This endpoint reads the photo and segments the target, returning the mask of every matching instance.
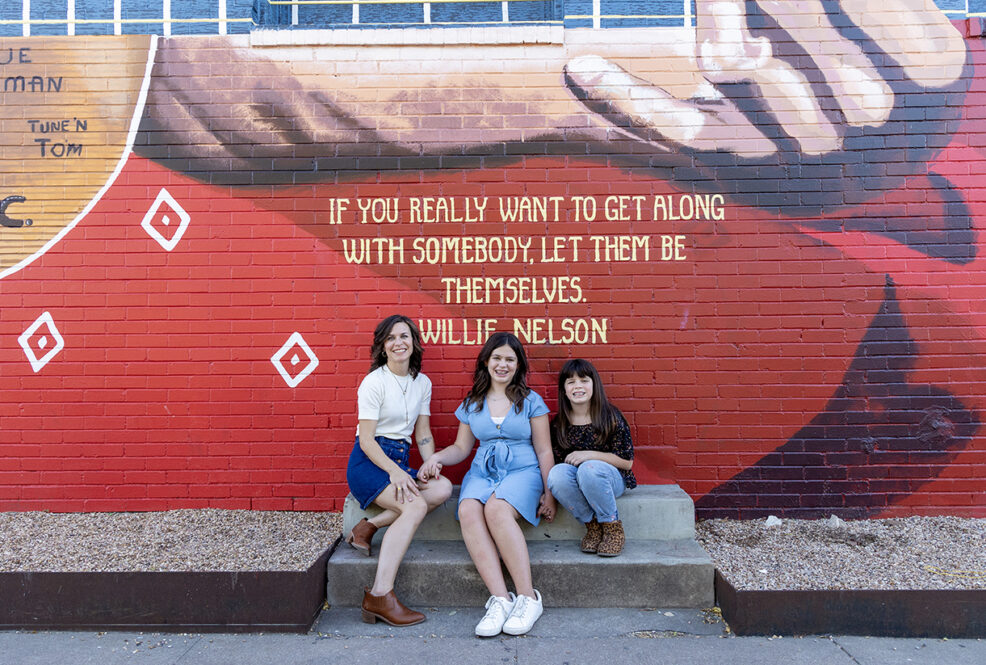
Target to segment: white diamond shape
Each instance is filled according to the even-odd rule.
[[[150,236],[160,244],[162,248],[169,252],[175,248],[183,236],[190,222],[190,215],[183,209],[166,189],[162,188],[154,202],[142,220],[141,225]],[[170,239],[166,238],[153,224],[154,217],[164,202],[178,215],[179,224]],[[171,220],[169,215],[165,214],[162,221],[165,226],[170,226]]]
[[[45,310],[18,338],[18,342],[23,349],[35,373],[44,367],[58,352],[64,348],[64,340],[57,328],[50,313]],[[41,326],[48,326],[48,335],[43,335],[37,342],[38,349],[42,350],[47,346],[49,334],[55,342],[54,346],[43,356],[39,358],[30,343],[31,338]]]
[[[319,361],[299,332],[294,332],[282,346],[271,358],[271,362],[289,387],[295,387],[318,367]],[[308,364],[296,375],[292,377],[285,366],[282,360],[287,353],[297,346],[309,359]],[[291,358],[292,365],[296,365],[300,361],[297,351]]]

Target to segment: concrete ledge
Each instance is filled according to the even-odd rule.
[[[325,600],[326,564],[338,541],[321,555],[306,571],[137,572],[44,572],[0,573],[0,630],[19,629],[42,630],[129,630],[172,632],[307,632],[317,616]]]
[[[713,565],[709,556],[694,540],[654,541],[628,541],[625,551],[618,557],[608,558],[582,553],[573,541],[538,540],[529,543],[533,579],[547,607],[617,607],[635,608],[658,607],[710,607],[713,602]],[[463,544],[447,540],[426,541],[414,540],[404,559],[397,578],[396,591],[403,602],[412,606],[462,607],[483,605],[488,594]],[[328,562],[327,600],[333,606],[355,606],[361,602],[363,587],[371,585],[377,563],[376,557],[363,557],[343,543]]]
[[[681,540],[694,538],[694,505],[690,497],[677,485],[642,485],[627,492],[616,501],[628,540]],[[461,531],[455,516],[459,489],[457,485],[450,500],[429,514],[417,531],[415,539],[423,541],[461,540]],[[562,508],[553,523],[542,521],[537,528],[523,521],[522,526],[528,542],[551,540],[581,540],[586,528]],[[381,511],[373,505],[364,512],[353,497],[348,495],[343,508],[343,533],[348,535],[353,526],[363,518],[377,514]],[[379,543],[385,530],[381,530],[374,536],[374,543]]]
[[[782,590],[770,591],[737,589],[717,570],[715,576],[716,599],[725,620],[736,635],[805,635],[824,634],[865,635],[877,637],[970,638],[986,638],[986,590]]]

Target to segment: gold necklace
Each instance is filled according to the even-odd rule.
[[[406,398],[407,391],[411,382],[413,379],[409,376],[406,382],[402,385],[396,374],[395,374],[385,365],[382,367],[386,368],[388,374],[392,376],[398,387],[401,390],[405,413],[405,425],[410,424],[409,413]]]

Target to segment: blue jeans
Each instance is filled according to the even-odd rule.
[[[625,487],[622,475],[613,465],[597,460],[588,460],[577,467],[566,463],[557,464],[548,473],[548,487],[553,496],[581,522],[588,523],[595,517],[598,522],[603,523],[619,520],[616,499],[624,493]]]

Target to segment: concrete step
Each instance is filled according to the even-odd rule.
[[[694,539],[658,540],[628,540],[624,552],[619,557],[605,558],[581,552],[574,540],[538,539],[528,543],[534,584],[541,593],[546,607],[616,607],[637,608],[660,607],[700,608],[713,606],[713,565],[709,556]],[[461,540],[416,540],[408,550],[397,576],[396,591],[401,601],[412,607],[483,606],[488,594]],[[327,596],[329,604],[335,606],[355,606],[360,604],[364,587],[372,584],[377,562],[376,556],[364,557],[342,542],[328,562]]]
[[[641,540],[681,540],[694,538],[694,505],[690,497],[677,485],[642,485],[627,492],[617,500],[619,513],[628,541]],[[415,539],[423,541],[461,540],[461,532],[455,516],[459,488],[456,487],[450,500],[430,513],[416,532]],[[559,507],[558,515],[552,524],[542,520],[539,526],[535,527],[522,520],[523,529],[528,542],[547,540],[581,540],[586,528],[567,511]],[[348,535],[353,526],[364,517],[370,517],[380,512],[374,505],[363,511],[350,494],[345,501],[343,513],[343,533]],[[385,530],[381,529],[374,537],[374,543],[379,543]]]

